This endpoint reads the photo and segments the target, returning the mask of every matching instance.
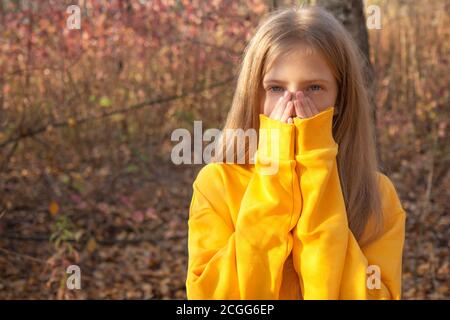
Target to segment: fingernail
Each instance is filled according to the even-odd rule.
[[[290,92],[286,90],[284,94],[284,97],[287,98],[290,94]]]

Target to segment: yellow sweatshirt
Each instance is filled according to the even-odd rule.
[[[193,195],[190,208],[188,244],[189,258],[186,285],[187,299],[401,299],[402,256],[405,227],[405,213],[392,182],[383,174],[377,171],[382,199],[384,219],[382,235],[373,242],[363,247],[359,245],[348,226],[347,215],[338,175],[336,157],[339,148],[332,135],[333,106],[310,118],[295,118],[294,124],[288,124],[260,115],[260,137],[254,165],[244,166],[236,164],[211,163],[202,168],[193,184]],[[368,280],[374,267],[379,269],[379,286]],[[276,162],[278,171],[267,175],[267,167]],[[279,131],[277,139],[266,132]],[[371,229],[370,219],[366,230]]]

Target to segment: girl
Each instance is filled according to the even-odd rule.
[[[193,184],[193,195],[190,208],[188,245],[189,259],[186,286],[188,299],[401,299],[402,254],[404,241],[405,213],[392,182],[377,169],[369,102],[363,83],[362,59],[353,41],[342,25],[329,13],[317,7],[284,9],[271,15],[260,26],[246,49],[232,106],[224,129],[258,129],[258,146],[254,164],[223,163],[223,156],[202,168]],[[236,147],[233,140],[223,138],[221,150]],[[277,163],[277,170],[268,175],[265,169],[268,163]],[[262,134],[262,130],[277,131],[277,135]],[[246,143],[245,152],[250,153]]]

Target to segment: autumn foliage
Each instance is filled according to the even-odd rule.
[[[125,1],[81,1],[81,30],[69,30],[66,25],[68,1],[45,0],[41,1],[0,1],[0,298],[56,299],[112,298],[163,299],[184,298],[187,261],[187,218],[193,180],[200,166],[172,165],[170,133],[177,128],[193,129],[193,120],[202,120],[204,128],[221,128],[231,103],[240,57],[262,15],[270,10],[269,1],[189,1],[185,0]],[[382,29],[369,30],[371,61],[375,71],[377,136],[383,172],[390,176],[398,191],[408,215],[404,260],[403,299],[448,298],[449,162],[448,128],[450,119],[448,59],[448,5],[438,0],[424,2],[396,1],[370,1],[382,7]],[[72,264],[78,264],[82,271],[82,290],[68,290],[66,268]]]

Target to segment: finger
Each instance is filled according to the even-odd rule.
[[[299,102],[300,102],[300,106],[304,113],[306,117],[307,118],[312,117],[312,112],[309,108],[306,102],[306,96],[301,91],[301,96]]]
[[[288,124],[292,124],[293,122],[293,121],[292,117],[289,117],[287,122]]]
[[[316,107],[315,106],[315,105],[311,98],[307,97],[306,98],[306,104],[307,104],[309,109],[311,112],[312,116],[314,116],[318,114],[319,113]]]
[[[321,112],[317,107],[313,100],[311,99],[310,98],[311,102],[311,105],[313,109],[313,111],[317,114]]]
[[[290,92],[289,91],[285,91],[285,93],[279,102],[278,101],[278,106],[276,106],[276,110],[274,110],[274,115],[273,119],[280,120],[283,115],[284,112],[287,105],[287,102],[290,100],[291,96]]]
[[[284,95],[280,97],[277,102],[271,113],[270,118],[277,119],[281,118],[282,112],[284,110],[283,103],[285,95]]]
[[[304,113],[301,107],[300,108],[300,104],[298,100],[296,100],[298,99],[294,100],[294,105],[296,116],[296,117],[303,118],[305,117]]]
[[[281,118],[282,123],[283,122],[287,122],[288,118],[292,115],[293,109],[294,111],[293,102],[291,101],[290,100],[287,104],[287,105]]]
[[[279,112],[279,108],[281,103],[283,99],[283,96],[279,98],[276,103],[274,108],[272,110],[269,116],[270,118],[275,119],[278,112]]]
[[[301,118],[305,118],[306,116],[306,115],[303,109],[300,104],[301,94],[302,93],[298,92],[296,94],[296,99],[294,100],[294,104],[296,115],[297,117]]]

